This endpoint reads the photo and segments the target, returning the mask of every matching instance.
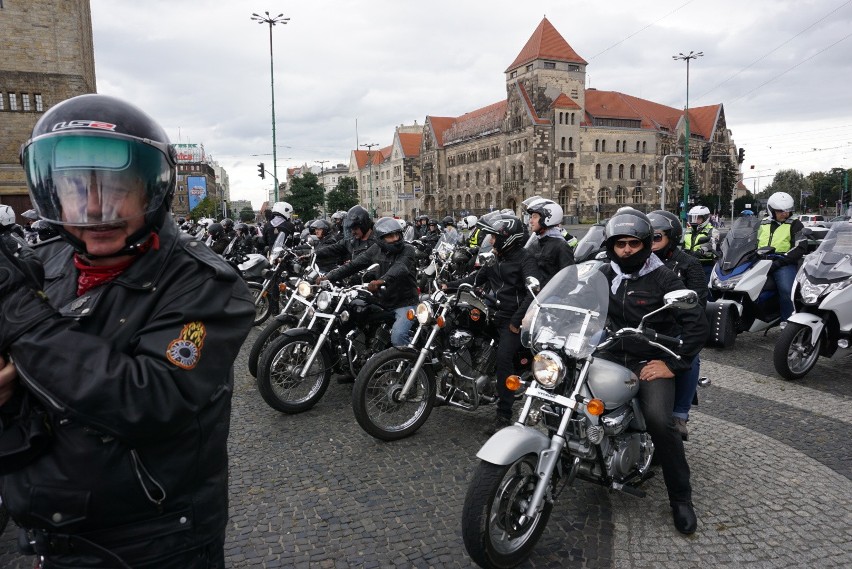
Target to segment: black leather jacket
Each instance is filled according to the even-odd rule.
[[[324,261],[334,260],[341,264],[354,259],[366,251],[373,245],[377,243],[377,239],[371,231],[369,238],[365,240],[360,240],[351,238],[341,239],[334,243],[317,248],[316,252],[318,261],[326,262]]]
[[[698,294],[699,301],[703,307],[706,306],[709,292],[707,279],[703,268],[699,260],[695,257],[678,248],[671,249],[666,258],[662,259],[666,267],[673,271],[678,278],[682,281],[686,288],[693,290]]]
[[[371,265],[376,263],[380,266],[375,271],[375,278],[385,281],[385,290],[377,295],[377,299],[382,308],[393,309],[417,304],[418,298],[415,265],[415,248],[408,244],[404,244],[401,252],[396,254],[385,252],[377,242],[365,252],[355,258],[349,263],[326,274],[327,278],[332,281],[337,281],[367,268]]]
[[[566,266],[574,264],[573,252],[565,239],[561,237],[547,236],[538,239],[538,247],[535,251],[536,258],[539,271],[542,277],[541,284],[542,287],[558,272]]]
[[[54,439],[48,451],[26,467],[1,477],[3,501],[20,527],[83,538],[116,554],[132,567],[202,546],[224,533],[228,516],[228,471],[227,442],[233,383],[233,362],[251,327],[255,309],[248,288],[227,263],[200,242],[178,232],[176,225],[167,222],[159,234],[159,247],[148,251],[114,280],[77,296],[77,275],[70,246],[61,242],[38,251],[45,263],[45,291],[56,313],[15,340],[10,348],[21,381],[47,409]],[[54,548],[46,553],[60,567],[114,567],[116,563]]]

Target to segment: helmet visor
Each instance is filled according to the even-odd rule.
[[[167,156],[162,149],[130,137],[70,134],[37,138],[25,147],[22,157],[32,200],[41,218],[64,225],[89,226],[121,222],[141,216],[159,209],[172,183],[173,170]]]

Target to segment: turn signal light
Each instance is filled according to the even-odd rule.
[[[436,323],[439,328],[443,328],[445,325],[445,321],[444,317],[440,315],[436,317]]]
[[[409,309],[406,314],[406,316],[409,321],[413,321],[415,318],[415,312],[413,309]]]
[[[475,322],[479,321],[482,315],[480,310],[475,308],[471,310],[469,315],[471,320]]]
[[[281,293],[285,293],[287,289],[287,288],[286,284],[282,283],[280,283],[279,286],[279,290]]]
[[[604,410],[604,403],[599,399],[590,399],[586,404],[587,412],[591,415],[595,416],[599,416],[603,414]]]
[[[505,384],[507,388],[511,391],[516,391],[520,389],[521,385],[521,380],[520,376],[515,375],[511,375],[506,378]]]

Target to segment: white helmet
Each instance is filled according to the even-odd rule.
[[[533,204],[544,199],[540,196],[536,195],[537,196],[532,196],[526,199],[521,203],[522,211],[527,212],[529,207]]]
[[[532,203],[527,206],[527,212],[531,215],[537,212],[541,217],[541,224],[545,227],[553,227],[562,223],[564,214],[562,207],[550,200],[542,199]]]
[[[767,209],[770,216],[774,219],[775,213],[778,212],[792,212],[794,208],[794,200],[792,196],[785,192],[774,192],[769,198],[767,204]]]
[[[0,204],[0,227],[10,226],[15,224],[15,213],[13,209],[8,205]]]
[[[272,207],[273,214],[278,214],[288,219],[290,219],[293,212],[292,206],[287,202],[275,202]]]
[[[478,217],[474,215],[468,215],[461,220],[460,224],[460,228],[464,230],[472,230],[475,226],[478,221]]]
[[[705,206],[698,205],[691,208],[688,213],[688,224],[695,225],[699,224],[697,217],[702,217],[704,221],[708,221],[710,214],[710,210]]]
[[[206,228],[209,225],[215,221],[210,218],[203,218],[199,219],[198,224],[199,225]]]

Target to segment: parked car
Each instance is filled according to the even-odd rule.
[[[842,216],[837,216],[832,218],[825,222],[824,223],[825,227],[830,228],[832,223],[842,221],[848,221],[852,220],[852,216],[846,215],[840,215]]]
[[[823,215],[813,214],[803,214],[799,216],[799,221],[801,221],[804,227],[826,227],[825,222],[827,221]]]

